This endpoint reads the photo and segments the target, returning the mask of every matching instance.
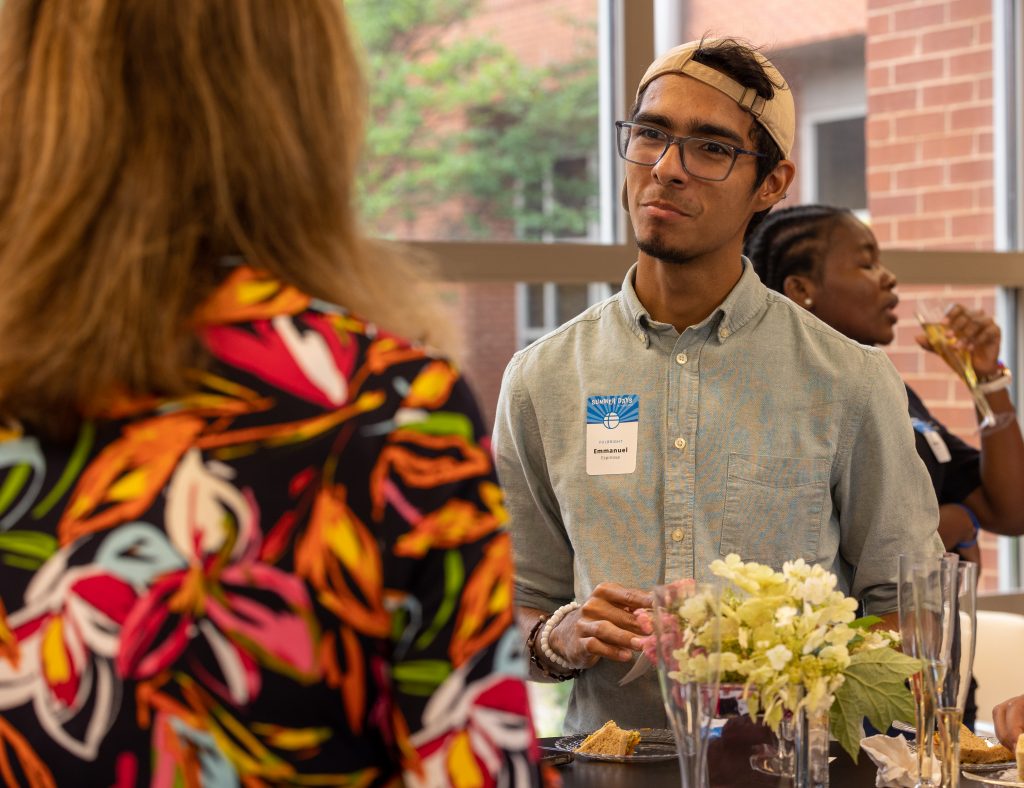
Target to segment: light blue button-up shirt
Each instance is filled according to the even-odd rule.
[[[634,265],[620,291],[516,354],[505,372],[494,433],[498,473],[506,492],[516,559],[516,600],[519,605],[551,611],[573,599],[583,600],[604,580],[642,589],[679,578],[710,579],[709,563],[731,552],[779,568],[784,561],[802,557],[836,573],[841,589],[860,598],[869,613],[896,610],[897,555],[925,550],[940,554],[937,503],[925,468],[916,451],[903,382],[884,353],[849,340],[783,296],[764,288],[746,259],[741,280],[706,320],[681,332],[652,320],[633,290]],[[620,689],[616,683],[630,666],[604,660],[577,679],[566,722],[567,730],[592,730],[611,718],[628,727],[665,725],[657,684],[652,675]],[[587,457],[598,445],[595,431],[616,427],[587,424],[588,397],[639,397],[635,471],[627,473],[588,475]]]

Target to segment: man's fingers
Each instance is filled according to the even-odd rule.
[[[580,621],[586,621],[594,623],[605,621],[609,622],[619,629],[626,630],[631,633],[641,635],[645,634],[636,617],[631,611],[615,605],[603,599],[591,598],[580,607]]]
[[[594,590],[591,599],[597,598],[602,599],[616,606],[631,610],[642,608],[650,608],[653,604],[653,599],[650,593],[631,588],[625,587],[615,583],[601,583]]]
[[[595,588],[591,596],[557,625],[550,635],[550,647],[575,666],[588,666],[601,657],[624,663],[635,657],[634,639],[638,635],[646,635],[632,611],[653,606],[653,600],[650,593],[612,583],[602,583]]]
[[[589,654],[619,662],[627,662],[636,657],[635,652],[629,649],[625,649],[615,646],[595,637],[581,639],[580,643]]]
[[[576,630],[580,639],[593,638],[614,647],[632,652],[632,646],[634,635],[634,631],[619,626],[609,620],[588,620],[582,617],[576,624]]]

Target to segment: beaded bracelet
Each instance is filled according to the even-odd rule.
[[[548,669],[540,660],[537,654],[536,647],[536,642],[538,633],[547,620],[546,616],[540,616],[532,628],[527,639],[527,647],[530,662],[544,675],[549,678],[560,682],[575,678],[582,672],[578,669],[573,669],[569,674],[562,674],[556,673]]]
[[[551,631],[556,627],[567,614],[575,610],[579,607],[579,603],[575,600],[558,608],[547,621],[541,631],[540,637],[541,649],[542,653],[554,664],[565,669],[573,670],[573,665],[563,658],[555,653],[549,646],[549,639]]]
[[[977,389],[983,393],[987,394],[1006,389],[1012,384],[1012,372],[1000,361],[996,371],[986,379],[980,380],[977,385]]]
[[[956,505],[960,506],[967,514],[974,528],[974,535],[973,539],[960,542],[955,547],[957,550],[970,548],[975,546],[978,540],[978,536],[980,529],[980,524],[975,513],[966,505],[961,503]]]

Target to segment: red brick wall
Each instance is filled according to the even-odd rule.
[[[467,34],[489,34],[528,63],[535,66],[563,61],[573,54],[582,31],[590,31],[596,57],[597,0],[499,0],[483,0],[479,11],[466,29]]]
[[[994,244],[993,174],[992,23],[990,4],[973,0],[868,0],[866,56],[868,104],[867,146],[869,206],[873,228],[884,248],[992,249]],[[936,417],[970,443],[977,444],[974,412],[964,388],[939,359],[918,349],[914,339],[919,333],[913,311],[916,296],[930,288],[900,287],[901,301],[896,341],[888,349],[893,362],[928,405]],[[993,313],[996,304],[993,288],[942,288],[943,297]],[[995,537],[985,537],[982,587],[994,588],[997,583]]]
[[[515,283],[479,283],[452,285],[444,288],[447,303],[458,312],[456,327],[459,331],[462,348],[456,357],[464,375],[477,397],[488,429],[492,427],[502,374],[508,361],[516,350]]]
[[[732,0],[725,2],[718,0],[688,0],[687,39],[699,38],[704,32],[725,36],[738,36],[772,50],[782,49],[864,32],[866,0],[788,0],[784,3],[765,2],[761,0]]]

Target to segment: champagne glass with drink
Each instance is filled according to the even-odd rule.
[[[979,387],[979,380],[973,366],[970,351],[961,345],[945,322],[946,315],[952,305],[942,299],[931,296],[923,296],[918,299],[916,314],[931,348],[966,384],[979,415],[979,432],[990,431],[1006,425],[1010,421],[994,413],[984,393]]]
[[[933,770],[933,760],[937,715],[944,724],[947,718],[936,713],[941,705],[940,690],[944,685],[952,654],[953,638],[950,597],[957,575],[958,557],[948,554],[940,558],[929,555],[899,555],[898,612],[904,652],[921,660],[921,670],[912,677],[912,690],[914,695],[917,754],[917,788],[937,788],[942,784],[943,774]]]

